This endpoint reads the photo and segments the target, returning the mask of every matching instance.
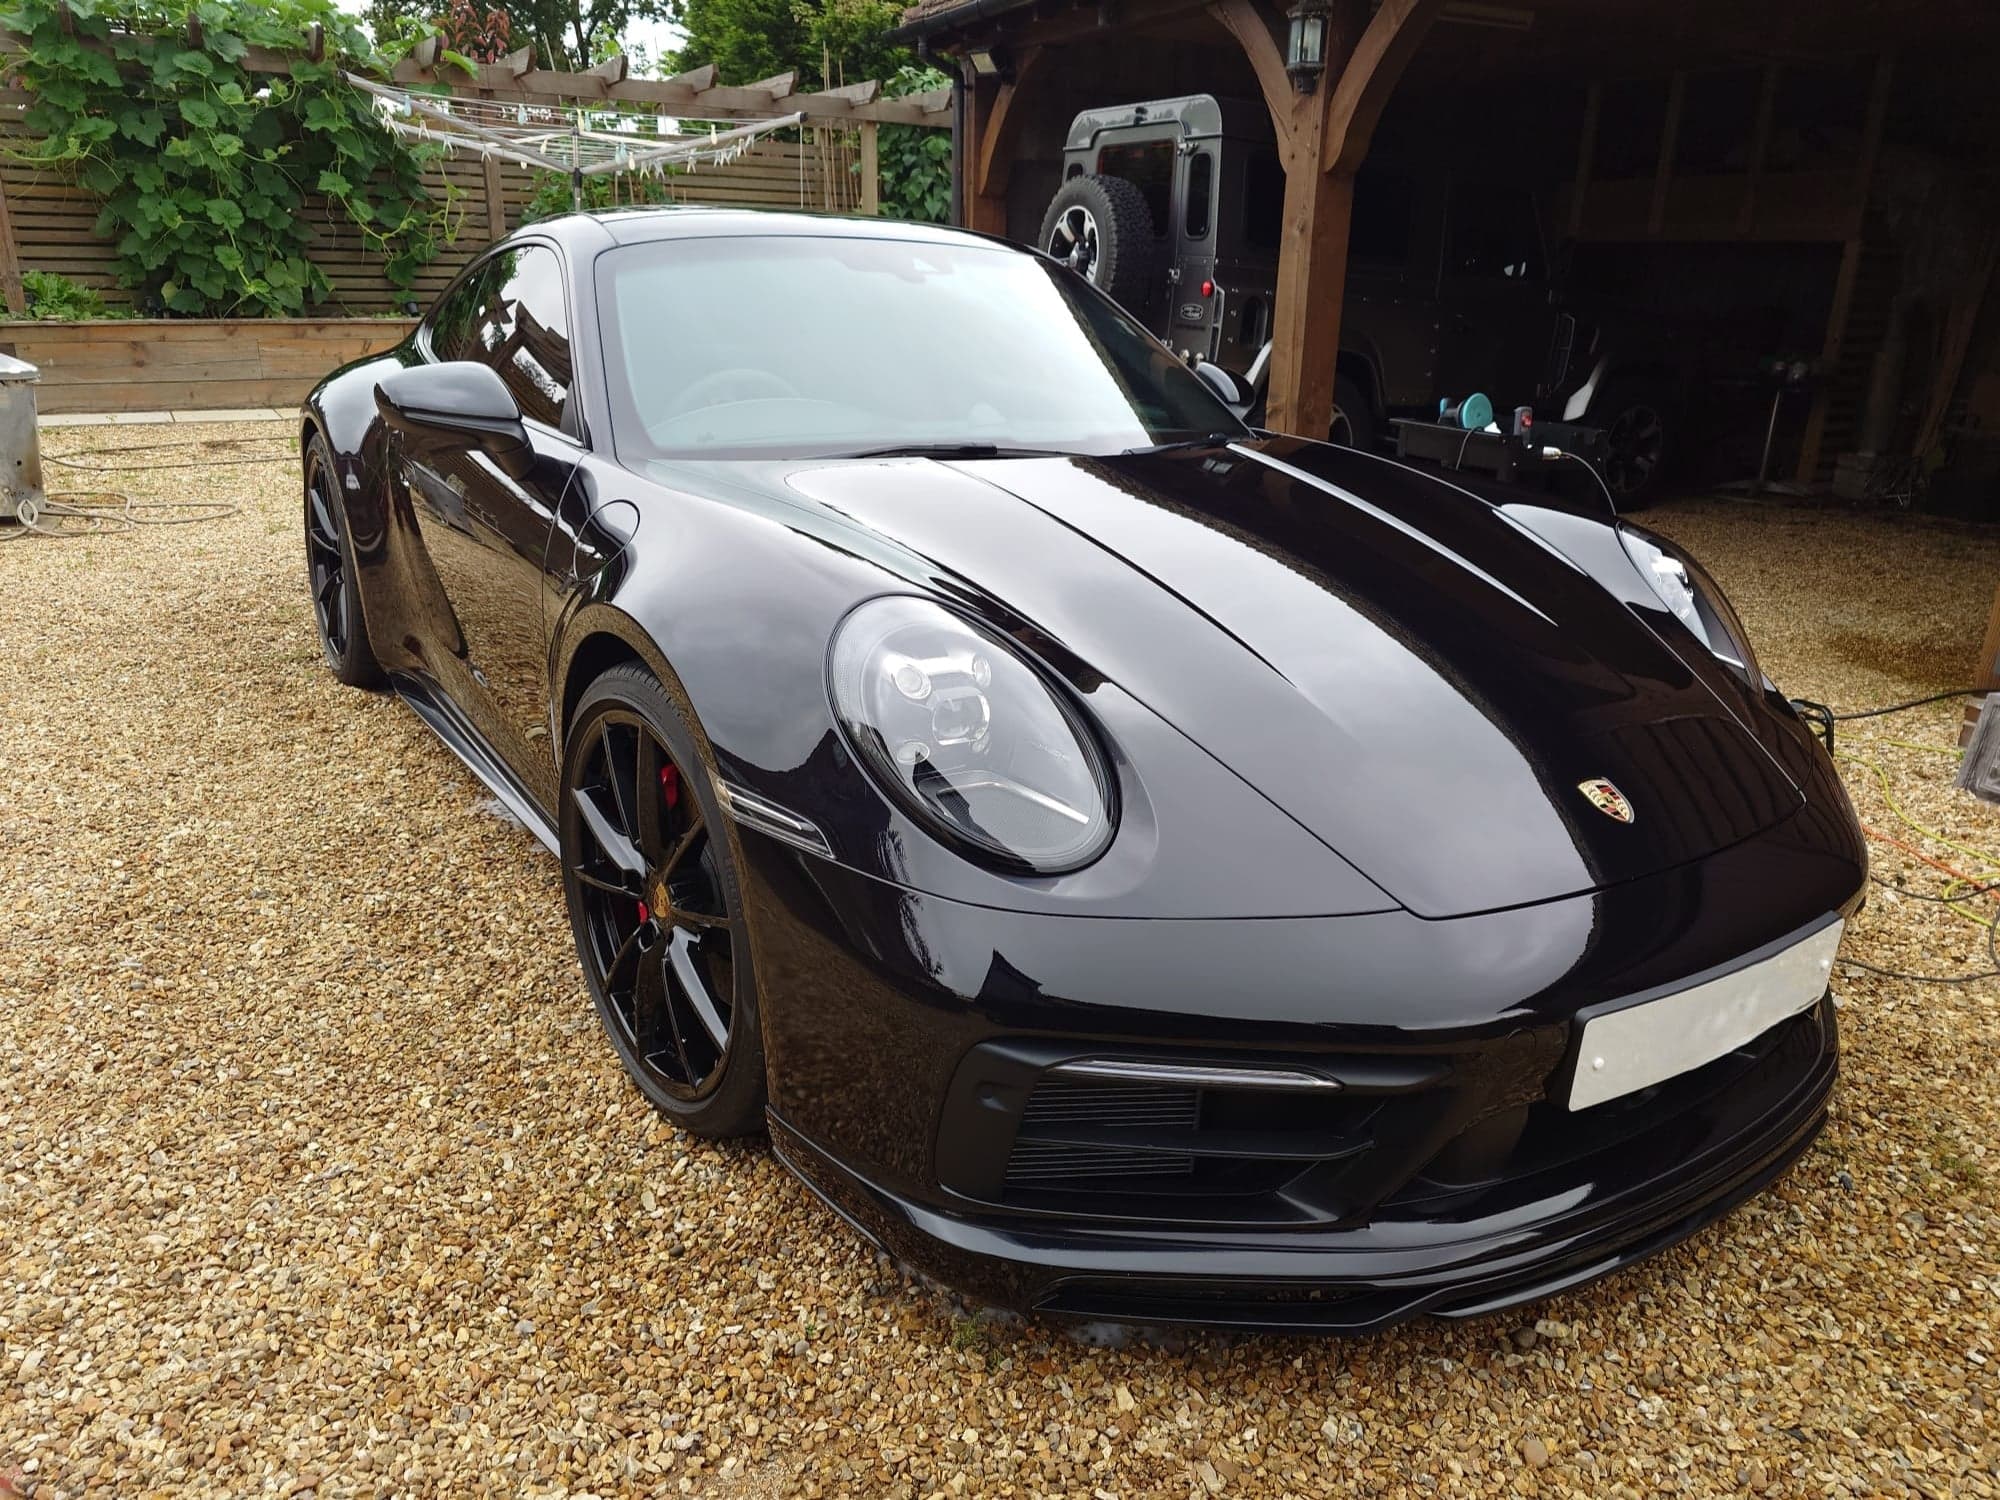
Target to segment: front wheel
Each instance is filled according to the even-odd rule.
[[[651,674],[634,665],[609,670],[585,691],[563,754],[560,842],[566,900],[585,980],[614,1051],[649,1103],[696,1134],[715,1138],[752,1134],[761,1127],[765,1097],[765,1068],[757,999],[734,856],[721,808],[689,720]]]
[[[326,438],[315,431],[303,453],[304,525],[308,578],[317,634],[329,669],[342,684],[364,688],[380,687],[384,677],[369,640],[362,610],[343,498],[335,481],[336,468]]]

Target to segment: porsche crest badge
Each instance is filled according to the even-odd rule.
[[[1578,783],[1578,788],[1597,810],[1609,817],[1626,824],[1633,823],[1635,815],[1632,805],[1613,783],[1604,778],[1592,778]]]

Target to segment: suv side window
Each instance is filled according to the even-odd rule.
[[[454,356],[488,363],[498,372],[527,417],[574,436],[581,432],[569,397],[573,371],[561,263],[549,248],[530,244],[505,251],[488,261],[469,287],[477,286],[477,301],[463,352]],[[439,348],[438,332],[433,332],[433,348]]]
[[[1538,280],[1545,275],[1542,245],[1533,194],[1525,189],[1487,183],[1460,181],[1452,183],[1444,273],[1452,275]]]
[[[1214,181],[1214,154],[1206,149],[1199,149],[1189,157],[1186,180],[1183,231],[1188,240],[1206,239],[1210,228]]]

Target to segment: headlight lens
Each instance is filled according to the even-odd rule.
[[[1658,536],[1627,524],[1620,526],[1620,536],[1629,557],[1663,603],[1712,654],[1745,677],[1754,686],[1762,680],[1742,624],[1714,581],[1688,556]]]
[[[831,695],[842,726],[864,763],[899,802],[936,831],[1000,863],[1050,873],[1078,868],[1101,854],[1113,831],[1112,794],[1102,755],[1077,711],[1010,647],[985,630],[927,600],[890,596],[855,608],[836,631],[828,659]]]

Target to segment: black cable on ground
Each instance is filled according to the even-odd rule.
[[[1836,958],[1836,962],[1880,976],[1908,982],[1925,984],[1958,985],[2000,977],[2000,918],[1987,925],[1986,946],[1992,966],[1987,970],[1959,976],[1944,976],[1922,975],[1886,969],[1858,960],[1842,956]]]
[[[1983,687],[1972,687],[1964,689],[1950,690],[1911,700],[1882,707],[1845,713],[1835,713],[1830,716],[1837,723],[1889,715],[1954,698],[1967,697],[1984,697],[1994,690]]]

